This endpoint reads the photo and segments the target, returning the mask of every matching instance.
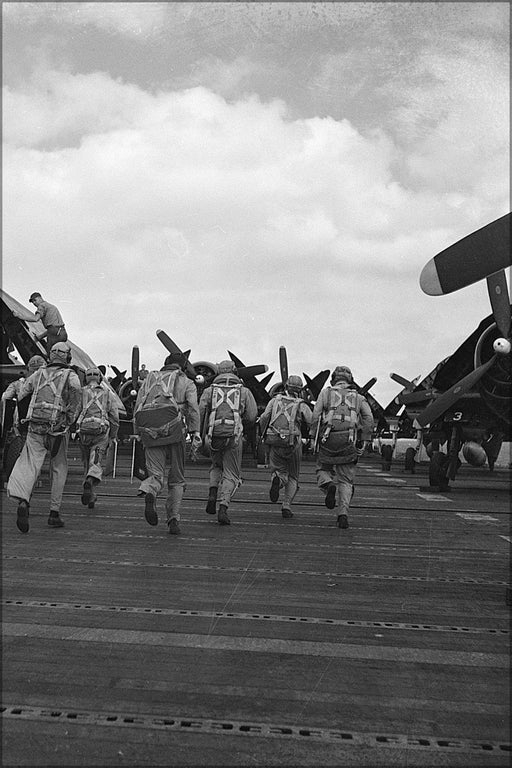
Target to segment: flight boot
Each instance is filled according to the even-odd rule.
[[[181,532],[178,521],[176,518],[171,518],[173,519],[170,519],[167,525],[168,525],[168,533],[172,535],[179,535]]]
[[[324,502],[326,507],[329,509],[334,509],[336,502],[336,487],[335,483],[330,482],[326,489],[326,494]]]
[[[81,503],[86,506],[90,509],[94,508],[94,505],[97,499],[97,497],[93,490],[94,482],[92,478],[88,476],[83,484],[83,491],[81,497]]]
[[[218,523],[221,525],[230,525],[230,519],[227,513],[227,509],[226,505],[221,504],[219,507],[218,513],[217,518],[218,516]]]
[[[280,479],[277,474],[273,477],[269,493],[270,500],[273,504],[277,502],[279,498],[280,488]]]
[[[156,500],[154,494],[146,492],[145,497],[145,518],[149,525],[156,526],[158,523],[158,516],[156,510]]]
[[[214,515],[216,512],[216,508],[217,492],[218,490],[216,486],[209,487],[209,492],[208,499],[206,507],[206,513]]]
[[[22,499],[18,502],[17,513],[17,517],[16,524],[18,529],[23,533],[27,533],[29,530],[29,504],[26,500]]]
[[[48,521],[48,526],[54,528],[59,528],[64,527],[64,522],[61,518],[59,512],[60,511],[50,510]]]
[[[349,525],[348,517],[346,513],[341,513],[337,518],[337,527],[341,529],[346,529],[350,526]]]

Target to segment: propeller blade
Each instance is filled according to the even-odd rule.
[[[371,388],[377,381],[377,377],[373,377],[362,387],[358,388],[359,393],[364,396]]]
[[[266,373],[268,370],[268,365],[253,365],[251,366],[243,366],[237,369],[237,373],[240,378],[243,379]]]
[[[165,331],[158,329],[156,332],[156,336],[170,353],[184,354],[175,342],[171,339]],[[184,369],[186,373],[190,378],[195,379],[196,375],[195,369],[186,356],[185,360],[186,360]],[[190,354],[190,350],[185,354],[186,355]]]
[[[510,337],[511,321],[510,303],[507,282],[504,269],[497,272],[487,277],[487,283],[489,296],[496,324],[501,335],[506,338]]]
[[[427,295],[438,295],[447,294],[470,285],[502,269],[507,268],[511,263],[510,238],[511,212],[460,240],[435,256],[425,265],[420,275],[420,286]]]
[[[128,370],[122,371],[120,371],[116,366],[112,365],[111,366],[110,366],[114,372],[115,372],[116,376],[123,377],[126,375],[127,371]]]
[[[230,358],[234,363],[237,368],[243,368],[245,367],[241,360],[233,353],[228,350],[228,354]]]
[[[288,376],[288,369],[287,354],[285,346],[279,346],[279,360],[280,364],[281,380],[283,384],[287,382]]]
[[[390,373],[390,378],[401,385],[407,390],[412,392],[416,384],[419,379],[419,376],[411,381],[395,373]]]
[[[473,388],[495,361],[497,355],[493,355],[487,362],[474,370],[435,399],[433,403],[426,407],[424,411],[417,416],[417,420],[420,426],[423,427],[436,421],[439,416],[440,416],[461,398],[465,394]]]
[[[131,381],[132,389],[136,391],[139,389],[139,383],[138,378],[140,357],[139,354],[139,347],[135,345],[132,350],[131,367]]]
[[[272,372],[270,373],[262,379],[260,380],[260,384],[264,387],[266,387],[268,385],[274,374],[274,372]]]
[[[305,373],[303,371],[303,375],[307,386],[314,400],[318,398],[319,394],[325,383],[330,374],[330,370],[325,370],[318,373],[315,377],[311,378]]]

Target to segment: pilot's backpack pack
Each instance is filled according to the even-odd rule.
[[[64,431],[67,425],[66,417],[67,409],[63,399],[63,392],[71,373],[71,369],[63,368],[42,367],[37,372],[37,376],[25,420],[30,423],[31,430],[37,433],[58,433]]]
[[[355,460],[357,456],[355,449],[356,434],[358,421],[359,396],[356,390],[333,386],[329,388],[329,407],[324,422],[323,436],[320,442],[320,457],[333,463],[347,463]]]
[[[220,381],[211,384],[211,406],[207,436],[210,441],[214,438],[237,438],[241,435],[243,428],[240,411],[241,407],[241,399],[242,385],[236,376],[225,375]]]
[[[134,420],[142,441],[143,445],[161,445],[177,443],[182,440],[184,432],[184,424],[176,398],[179,370],[170,371],[151,371],[144,380],[135,409]]]
[[[294,398],[283,394],[278,394],[275,398],[265,434],[264,441],[267,445],[276,446],[292,446],[297,444],[301,437],[301,431],[297,421],[297,415],[302,401],[298,398]]]
[[[108,399],[109,393],[102,386],[98,387],[85,387],[83,391],[84,405],[77,421],[78,430],[80,435],[86,437],[98,437],[105,434],[109,430],[108,409]]]

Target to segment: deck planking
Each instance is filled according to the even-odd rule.
[[[66,526],[58,531],[47,528],[48,478],[45,471],[32,500],[29,535],[21,535],[15,527],[15,506],[3,495],[3,765],[183,765],[492,766],[510,763],[509,604],[510,504],[508,471],[462,467],[448,494],[430,493],[426,465],[417,465],[415,474],[405,473],[398,463],[385,473],[376,454],[361,459],[348,531],[335,528],[335,513],[326,509],[316,486],[313,463],[305,460],[293,520],[282,520],[279,506],[268,501],[269,470],[248,463],[230,511],[232,526],[222,528],[204,510],[208,486],[208,463],[188,463],[180,537],[168,536],[159,503],[160,523],[155,529],[145,523],[137,481],[130,483],[130,455],[120,450],[116,478],[106,478],[95,510],[80,505],[82,469],[73,445],[62,513]]]

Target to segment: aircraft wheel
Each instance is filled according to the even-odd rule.
[[[20,435],[16,435],[7,443],[4,449],[3,467],[4,471],[4,479],[7,481],[13,469],[15,464],[21,453],[25,444],[25,437]]]
[[[392,460],[393,452],[392,446],[388,445],[385,445],[381,448],[382,466],[383,471],[389,471],[391,468],[391,464]]]
[[[429,482],[430,486],[436,486],[440,488],[440,490],[447,489],[449,484],[449,480],[446,476],[446,472],[448,465],[448,459],[447,455],[439,451],[435,451],[432,455],[429,466]]]
[[[405,471],[409,471],[414,474],[415,470],[415,452],[414,448],[410,447],[406,449],[405,456]]]

